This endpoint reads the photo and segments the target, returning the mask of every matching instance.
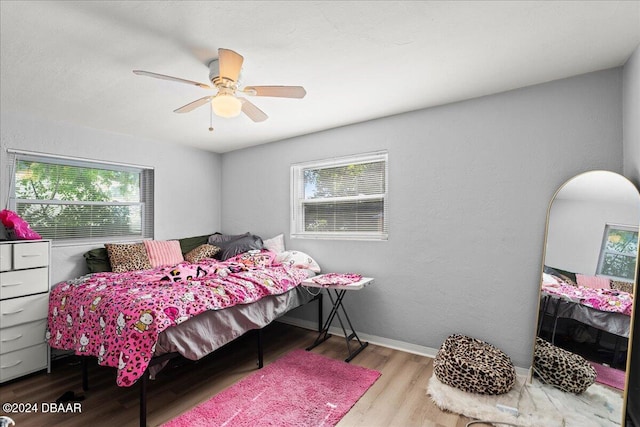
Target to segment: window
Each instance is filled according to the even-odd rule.
[[[14,151],[10,151],[13,157],[10,161],[13,167],[10,209],[15,210],[36,231],[44,238],[54,239],[57,243],[85,241],[123,240],[153,238],[153,169],[113,163],[101,163],[95,161]]]
[[[633,281],[635,277],[638,246],[638,227],[606,224],[603,241],[601,248],[597,274],[607,276],[616,279],[628,280]]]
[[[387,205],[387,152],[377,152],[368,154],[293,165],[291,169],[291,198],[292,214],[291,233],[293,238],[320,238],[366,240],[386,240],[388,236]]]

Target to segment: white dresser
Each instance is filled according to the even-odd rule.
[[[35,241],[0,241],[0,383],[34,372],[45,369],[50,370],[50,350],[45,337],[47,325],[48,305],[50,285],[50,240],[37,240]]]

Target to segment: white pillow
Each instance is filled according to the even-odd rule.
[[[307,254],[303,252],[297,251],[283,251],[285,252],[278,253],[275,260],[277,264],[278,263],[288,265],[292,267],[303,269],[307,269],[317,273],[321,271],[320,267],[316,261],[312,257]]]
[[[263,247],[271,252],[280,253],[285,251],[284,236],[282,233],[274,237],[263,241]]]

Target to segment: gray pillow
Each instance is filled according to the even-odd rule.
[[[226,242],[230,241],[235,240],[242,237],[250,236],[251,234],[252,233],[248,232],[247,233],[235,235],[231,235],[216,233],[210,236],[209,235],[208,242],[206,243],[213,245],[218,245],[218,243]]]
[[[247,234],[231,236],[231,239],[219,238],[224,235],[214,235],[210,237],[209,244],[213,244],[221,249],[215,257],[223,261],[242,253],[252,250],[259,250],[263,248],[263,240],[258,236],[247,233]],[[211,237],[215,237],[218,237],[212,242]]]

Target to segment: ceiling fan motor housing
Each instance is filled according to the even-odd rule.
[[[219,65],[219,59],[213,59],[209,64],[209,78],[213,85],[219,88],[223,87],[236,89],[240,80],[240,74],[237,82],[226,77],[220,76]]]

